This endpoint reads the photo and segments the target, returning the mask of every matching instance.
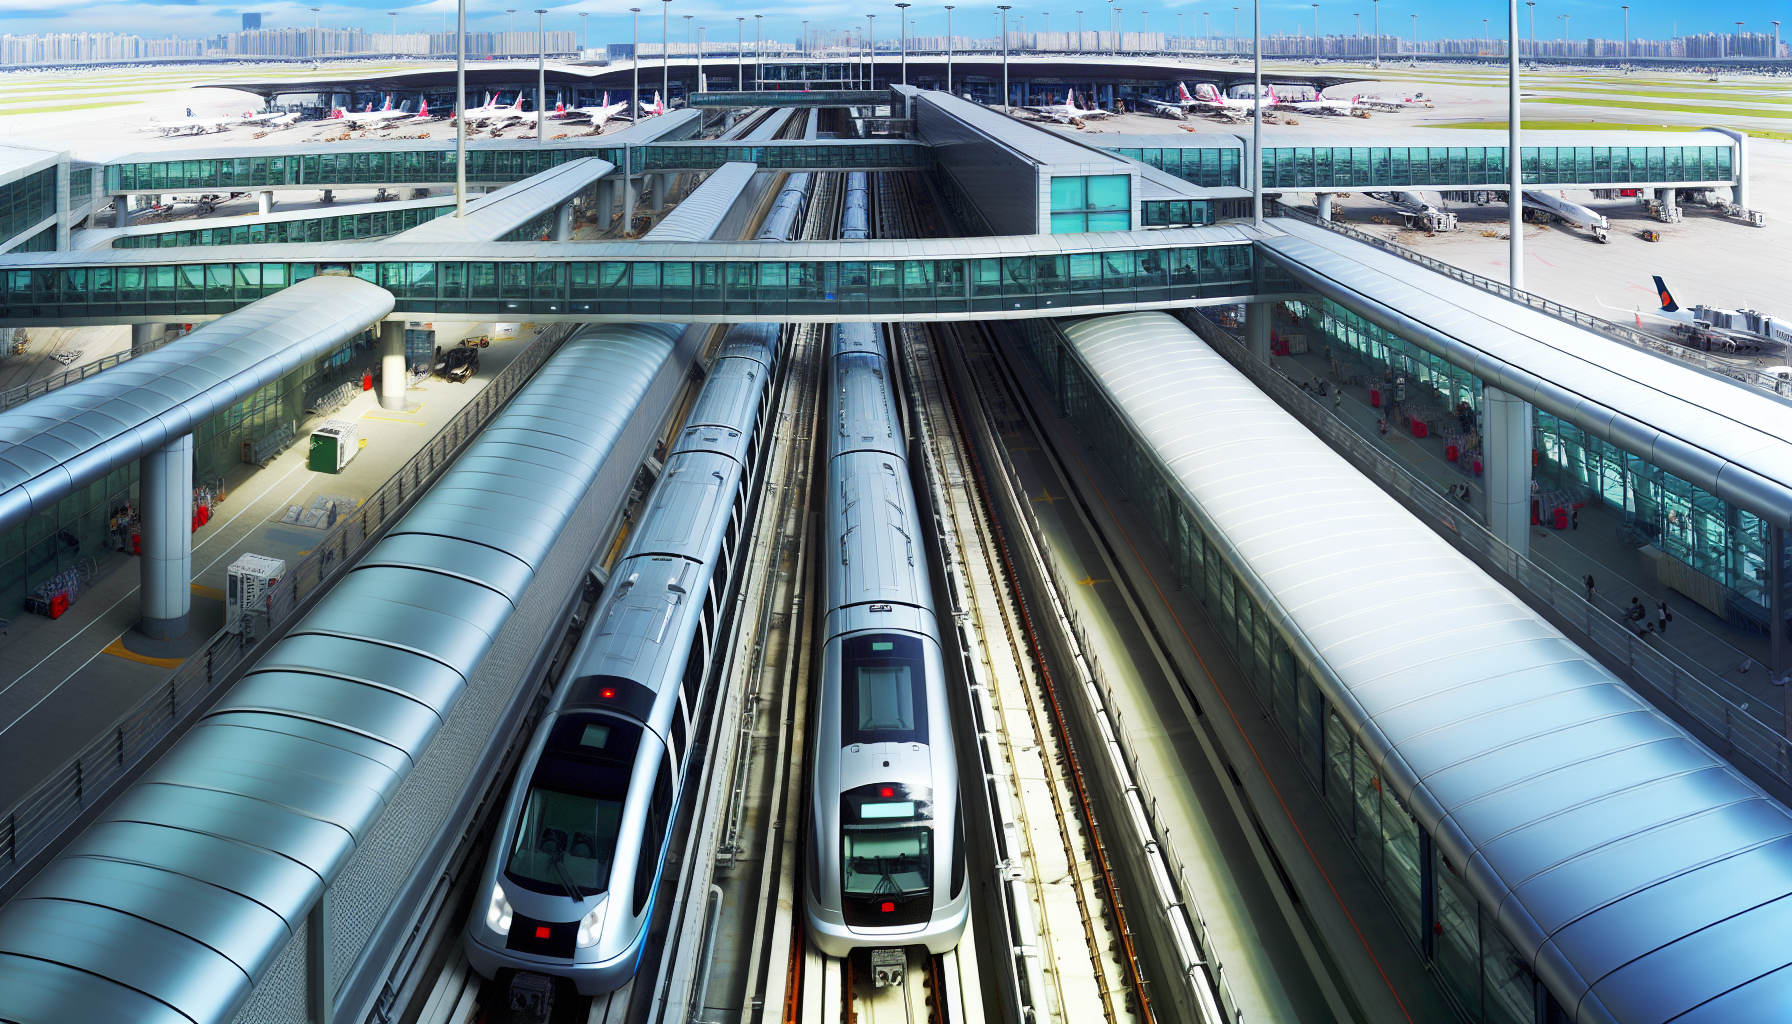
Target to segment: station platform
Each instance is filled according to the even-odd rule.
[[[299,424],[299,441],[262,468],[242,464],[226,480],[226,492],[211,521],[193,534],[192,625],[186,637],[160,644],[137,632],[139,574],[135,557],[117,551],[100,556],[94,581],[58,620],[27,614],[11,621],[0,635],[0,807],[11,805],[117,720],[195,651],[203,650],[222,624],[226,569],[243,553],[263,554],[294,564],[325,534],[331,518],[304,513],[336,502],[350,506],[378,490],[522,350],[533,335],[527,327],[500,339],[491,324],[437,324],[438,344],[452,345],[469,336],[492,335],[491,346],[480,351],[480,372],[463,385],[431,378],[409,392],[411,407],[402,413],[380,409],[376,391],[359,393],[346,407]],[[354,419],[368,443],[341,474],[314,473],[305,467],[306,436],[323,419]]]
[[[1618,622],[1635,597],[1646,609],[1646,623],[1655,623],[1660,603],[1665,602],[1674,618],[1665,634],[1646,629],[1641,635],[1646,643],[1676,663],[1734,685],[1767,723],[1778,722],[1783,689],[1771,680],[1769,636],[1737,625],[1661,582],[1636,549],[1619,540],[1622,515],[1598,500],[1586,500],[1564,529],[1554,529],[1553,518],[1531,526],[1529,558],[1559,580],[1582,587],[1587,576],[1594,578],[1593,604]],[[1437,432],[1421,438],[1390,419],[1384,432],[1380,430],[1389,409],[1373,406],[1368,386],[1339,382],[1322,348],[1302,354],[1273,357],[1274,368],[1295,384],[1325,381],[1329,397],[1320,399],[1359,434],[1442,495],[1453,486],[1468,488],[1468,501],[1457,503],[1464,513],[1485,526],[1486,493],[1472,466],[1448,457],[1448,438]],[[1227,329],[1242,342],[1242,331]]]
[[[1000,422],[1003,440],[1060,577],[1070,576],[1067,599],[1119,716],[1113,727],[1138,760],[1150,805],[1168,835],[1229,987],[1245,1019],[1282,1021],[1449,1020],[1455,1012],[1404,938],[1402,929],[1275,728],[1264,716],[1246,680],[1190,594],[1177,590],[1116,484],[1086,458],[1087,444],[1061,416],[1022,357],[1008,362],[1028,394],[1033,420],[1011,408]]]

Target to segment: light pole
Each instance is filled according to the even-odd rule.
[[[868,90],[875,90],[875,45],[874,24],[875,14],[867,14],[867,52],[868,62],[867,67],[868,71],[867,86]]]
[[[1010,105],[1007,58],[1008,54],[1008,40],[1006,28],[1006,22],[1007,12],[1011,9],[1011,5],[998,5],[998,9],[1001,13],[1002,68],[1003,76],[1002,105],[1005,114],[1010,113]]]
[[[1735,22],[1737,27],[1737,31],[1735,39],[1737,45],[1740,47],[1742,43],[1741,36],[1743,27],[1745,23],[1741,21]]]
[[[321,54],[322,47],[321,42],[321,24],[320,7],[312,7],[311,10],[314,14],[314,33],[312,39],[312,52],[311,56],[315,57]]]
[[[1264,214],[1262,175],[1262,91],[1261,10],[1262,0],[1253,0],[1253,52],[1254,56],[1253,127],[1253,138],[1251,160],[1254,165],[1251,174],[1253,201],[1253,226],[1260,230],[1263,228]]]
[[[707,26],[699,26],[697,34],[698,76],[699,91],[707,92],[707,79],[704,71],[703,56],[706,52],[706,32]]]
[[[1534,60],[1538,52],[1537,47],[1535,33],[1535,14],[1536,0],[1527,0],[1527,6],[1529,9],[1529,33],[1532,51],[1532,56]]]
[[[1480,45],[1484,45],[1491,49],[1489,34],[1489,19],[1484,18],[1483,21],[1484,28],[1483,33],[1483,38]]]
[[[1315,20],[1315,41],[1314,52],[1315,56],[1320,56],[1319,3],[1312,3]]]
[[[763,14],[755,14],[756,28],[755,63],[755,91],[760,91],[762,87],[763,39]]]
[[[637,7],[632,7],[628,9],[633,15],[632,24],[631,57],[632,88],[630,106],[631,120],[639,121],[639,79],[640,57],[638,50],[638,22],[641,9]]]
[[[809,57],[809,32],[808,28],[809,22],[805,19],[802,23],[803,27],[802,41],[799,50],[802,57],[806,59]]]
[[[387,12],[392,19],[391,36],[391,44],[393,52],[397,53],[397,12]]]
[[[1078,30],[1077,28],[1077,51],[1082,51],[1085,43],[1083,35],[1082,18],[1083,10],[1076,10]]]
[[[1235,47],[1238,39],[1238,14],[1241,9],[1235,5],[1232,9],[1234,14],[1232,40],[1232,46]]]
[[[1631,57],[1630,41],[1629,18],[1630,5],[1621,5],[1621,9],[1624,13],[1624,60],[1628,61]]]
[[[1779,35],[1780,21],[1776,20],[1771,22],[1774,27],[1774,34],[1771,55],[1774,59],[1778,59],[1780,50]]]
[[[1522,176],[1520,136],[1521,128],[1521,100],[1518,49],[1518,0],[1508,0],[1509,15],[1508,70],[1508,97],[1509,115],[1508,144],[1509,224],[1509,283],[1515,292],[1523,289]]]
[[[1413,46],[1415,55],[1418,51],[1417,14],[1412,14],[1413,38]]]
[[[1114,10],[1115,33],[1114,38],[1114,53],[1117,55],[1124,50],[1124,32],[1123,9],[1115,5]]]
[[[669,8],[671,0],[663,0],[662,11],[662,79],[661,104],[670,103],[669,76]]]
[[[514,33],[514,9],[506,9],[509,16],[505,44],[504,54],[508,55],[511,51],[509,49]]]
[[[1570,26],[1571,14],[1563,14],[1558,16],[1564,23],[1564,33],[1565,55],[1567,55],[1567,49],[1570,45]]]
[[[745,91],[744,80],[744,16],[737,16],[737,91]]]
[[[1177,19],[1176,44],[1175,49],[1180,50],[1184,49],[1183,12],[1177,12]]]
[[[456,218],[465,218],[466,177],[466,106],[465,55],[467,0],[459,0],[457,7],[458,14],[456,40],[456,53],[457,57],[456,80],[457,90],[454,107],[456,126]]]
[[[907,2],[895,3],[900,12],[899,17],[901,23],[901,55],[900,59],[901,77],[901,84],[906,86],[906,31],[907,27],[906,10],[913,5]]]
[[[580,12],[579,16],[581,20],[581,50],[589,49],[588,40],[588,12]]]
[[[953,51],[952,18],[953,5],[945,5],[947,14],[946,53],[946,91],[948,95],[952,95],[952,59]]]
[[[694,54],[695,52],[692,48],[692,26],[694,15],[683,15],[682,17],[686,22],[686,39],[687,53]],[[701,77],[701,62],[699,58],[697,62],[697,74]]]
[[[546,100],[545,83],[545,40],[544,27],[545,9],[535,9],[538,16],[538,89],[536,102],[537,112],[537,135],[538,145],[545,141],[545,104]]]

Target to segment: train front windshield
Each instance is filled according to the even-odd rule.
[[[845,922],[862,927],[894,926],[926,921],[931,913],[932,856],[930,827],[924,825],[885,829],[847,829],[843,845],[843,878]]]
[[[606,891],[608,886],[632,762],[640,741],[641,727],[621,720],[589,715],[568,715],[557,722],[535,770],[505,866],[506,878],[533,891],[583,898]]]

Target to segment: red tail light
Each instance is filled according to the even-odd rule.
[[[535,937],[538,939],[548,939],[550,936],[550,928],[547,926],[537,926],[535,929]]]
[[[880,908],[882,912],[887,913],[893,912],[895,908],[895,904],[892,902],[883,902]]]

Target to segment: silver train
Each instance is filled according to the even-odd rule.
[[[808,172],[799,172],[788,175],[783,186],[755,236],[755,241],[787,241],[792,240],[801,222],[809,197],[814,175]]]
[[[928,532],[916,510],[888,360],[877,324],[853,323],[834,327],[829,371],[833,377],[829,427],[825,644],[815,712],[810,845],[806,868],[806,924],[811,941],[828,956],[845,956],[854,948],[923,945],[936,954],[957,946],[968,919],[963,829],[951,720],[923,541]]]
[[[697,767],[689,753],[693,724],[699,716],[724,601],[766,436],[755,430],[773,392],[767,385],[779,355],[778,324],[745,324],[732,327],[638,521],[524,756],[497,830],[464,939],[469,962],[485,978],[504,966],[570,978],[584,996],[613,991],[633,977],[643,952],[657,885],[686,773]]]
[[[839,238],[845,240],[864,240],[870,238],[868,172],[848,172],[839,232]]]

